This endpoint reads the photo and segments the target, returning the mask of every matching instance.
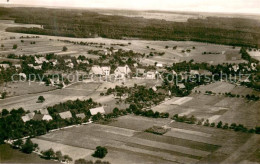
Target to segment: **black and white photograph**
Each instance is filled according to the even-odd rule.
[[[7,164],[260,164],[260,0],[254,0],[0,0],[0,164]]]

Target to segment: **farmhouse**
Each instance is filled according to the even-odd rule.
[[[13,66],[17,69],[20,69],[21,67],[21,65],[20,64],[16,64]]]
[[[234,65],[233,67],[232,65],[232,69],[236,72],[239,70],[239,66],[238,65]]]
[[[55,66],[59,63],[58,62],[57,59],[51,59],[50,61],[54,67]]]
[[[207,70],[200,69],[199,72],[200,76],[201,75],[211,76],[212,74],[213,73]]]
[[[72,115],[70,111],[66,111],[66,112],[59,113],[59,116],[63,119],[68,119],[72,118]]]
[[[42,68],[42,66],[40,65],[38,66],[34,66],[32,67],[36,70],[41,70]]]
[[[163,64],[159,63],[158,64],[157,62],[156,67],[162,68],[163,66]]]
[[[70,59],[64,59],[64,62],[67,63],[71,63],[73,61]]]
[[[77,63],[80,64],[88,64],[90,63],[86,60],[77,60]]]
[[[30,121],[32,118],[33,120],[33,118],[35,114],[36,113],[32,112],[27,114],[26,115],[21,117],[21,118],[23,121],[24,122]]]
[[[156,79],[156,72],[154,71],[148,71],[146,75],[146,79]]]
[[[240,51],[226,51],[225,54],[226,60],[230,61],[241,60],[242,59],[242,55],[238,52]]]
[[[112,55],[112,52],[110,50],[104,49],[103,52],[104,55]]]
[[[84,119],[86,117],[84,113],[79,113],[81,114],[76,114],[76,117],[79,118]]]
[[[2,68],[6,70],[8,68],[10,68],[9,64],[0,64],[0,68]]]
[[[40,64],[42,64],[43,62],[47,62],[49,61],[44,58],[46,57],[38,57],[40,58],[35,57],[34,60],[35,58],[35,63]]]
[[[69,63],[68,62],[67,67],[72,68],[74,68],[74,64],[73,63]]]
[[[98,113],[105,114],[105,112],[104,107],[96,107],[98,108],[94,108],[90,109],[91,116],[92,115],[96,115]]]
[[[197,70],[190,70],[190,74],[193,75],[199,75],[199,71]]]
[[[108,76],[110,75],[110,72],[111,68],[109,67],[103,67],[97,66],[93,66],[90,71],[89,73],[93,75]]]
[[[35,114],[33,118],[32,119],[36,121],[48,121],[53,120],[51,116],[50,115],[40,114]]]
[[[131,70],[128,65],[124,65],[126,66],[121,66],[117,67],[115,71],[114,72],[116,78],[118,79],[122,79],[128,76],[129,74],[130,72],[131,74]]]
[[[181,83],[176,85],[181,89],[182,89],[186,88],[184,84]]]
[[[47,109],[41,109],[39,110],[41,114],[46,115],[50,114],[49,113]]]

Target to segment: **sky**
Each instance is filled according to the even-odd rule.
[[[95,8],[118,9],[125,9],[146,10],[157,10],[178,11],[213,12],[236,13],[255,13],[260,14],[260,0],[9,0],[9,2],[6,0],[0,0],[0,4],[12,4],[35,5],[40,6],[63,7],[72,7]]]

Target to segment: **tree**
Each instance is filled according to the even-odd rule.
[[[222,124],[223,124],[221,120],[217,125],[217,128],[222,128]]]
[[[17,44],[14,44],[13,47],[13,49],[17,49],[18,48]]]
[[[7,95],[6,91],[5,93],[4,91],[1,95],[2,99],[5,99]]]
[[[29,139],[31,138],[28,138],[25,143],[25,144],[22,145],[22,147],[21,151],[28,154],[32,153],[38,146],[37,144],[33,144],[33,142]]]
[[[97,149],[96,150],[92,156],[95,157],[100,158],[104,158],[108,152],[106,148],[104,147],[99,146],[95,148]]]
[[[67,155],[64,155],[63,157],[66,162],[68,163],[72,161],[73,161],[73,159]]]
[[[228,123],[225,123],[224,127],[223,125],[223,129],[228,129],[229,128]]]
[[[55,157],[55,153],[53,149],[52,148],[46,151],[41,152],[43,157],[46,159],[54,159]]]
[[[55,154],[56,158],[58,161],[62,161],[63,157],[61,151],[57,151]]]
[[[64,50],[64,52],[68,50],[68,49],[65,45],[62,50],[63,52]]]
[[[21,148],[23,144],[23,140],[21,139],[19,139],[13,142],[13,146],[16,148]]]
[[[101,113],[98,112],[97,114],[92,117],[93,122],[94,121],[98,121],[103,118],[101,114]]]
[[[38,98],[38,102],[41,103],[42,103],[46,100],[45,99],[43,96],[39,96]]]
[[[3,109],[2,112],[2,116],[5,116],[9,114],[9,111],[7,109]]]
[[[116,116],[120,115],[120,111],[117,107],[113,109],[113,114]]]

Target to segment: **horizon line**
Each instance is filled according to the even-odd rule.
[[[197,14],[201,13],[216,14],[228,14],[239,15],[256,16],[260,16],[260,13],[256,13],[252,12],[253,13],[243,12],[229,12],[207,11],[195,11],[179,10],[175,10],[151,9],[140,9],[124,8],[120,9],[120,8],[95,7],[77,7],[59,6],[41,5],[33,5],[15,4],[11,4],[1,3],[0,1],[0,7],[8,7],[12,8],[26,7],[40,8],[59,9],[82,9],[101,10],[113,10],[132,11],[148,11],[146,12],[153,11],[165,12],[180,13],[190,13]]]

